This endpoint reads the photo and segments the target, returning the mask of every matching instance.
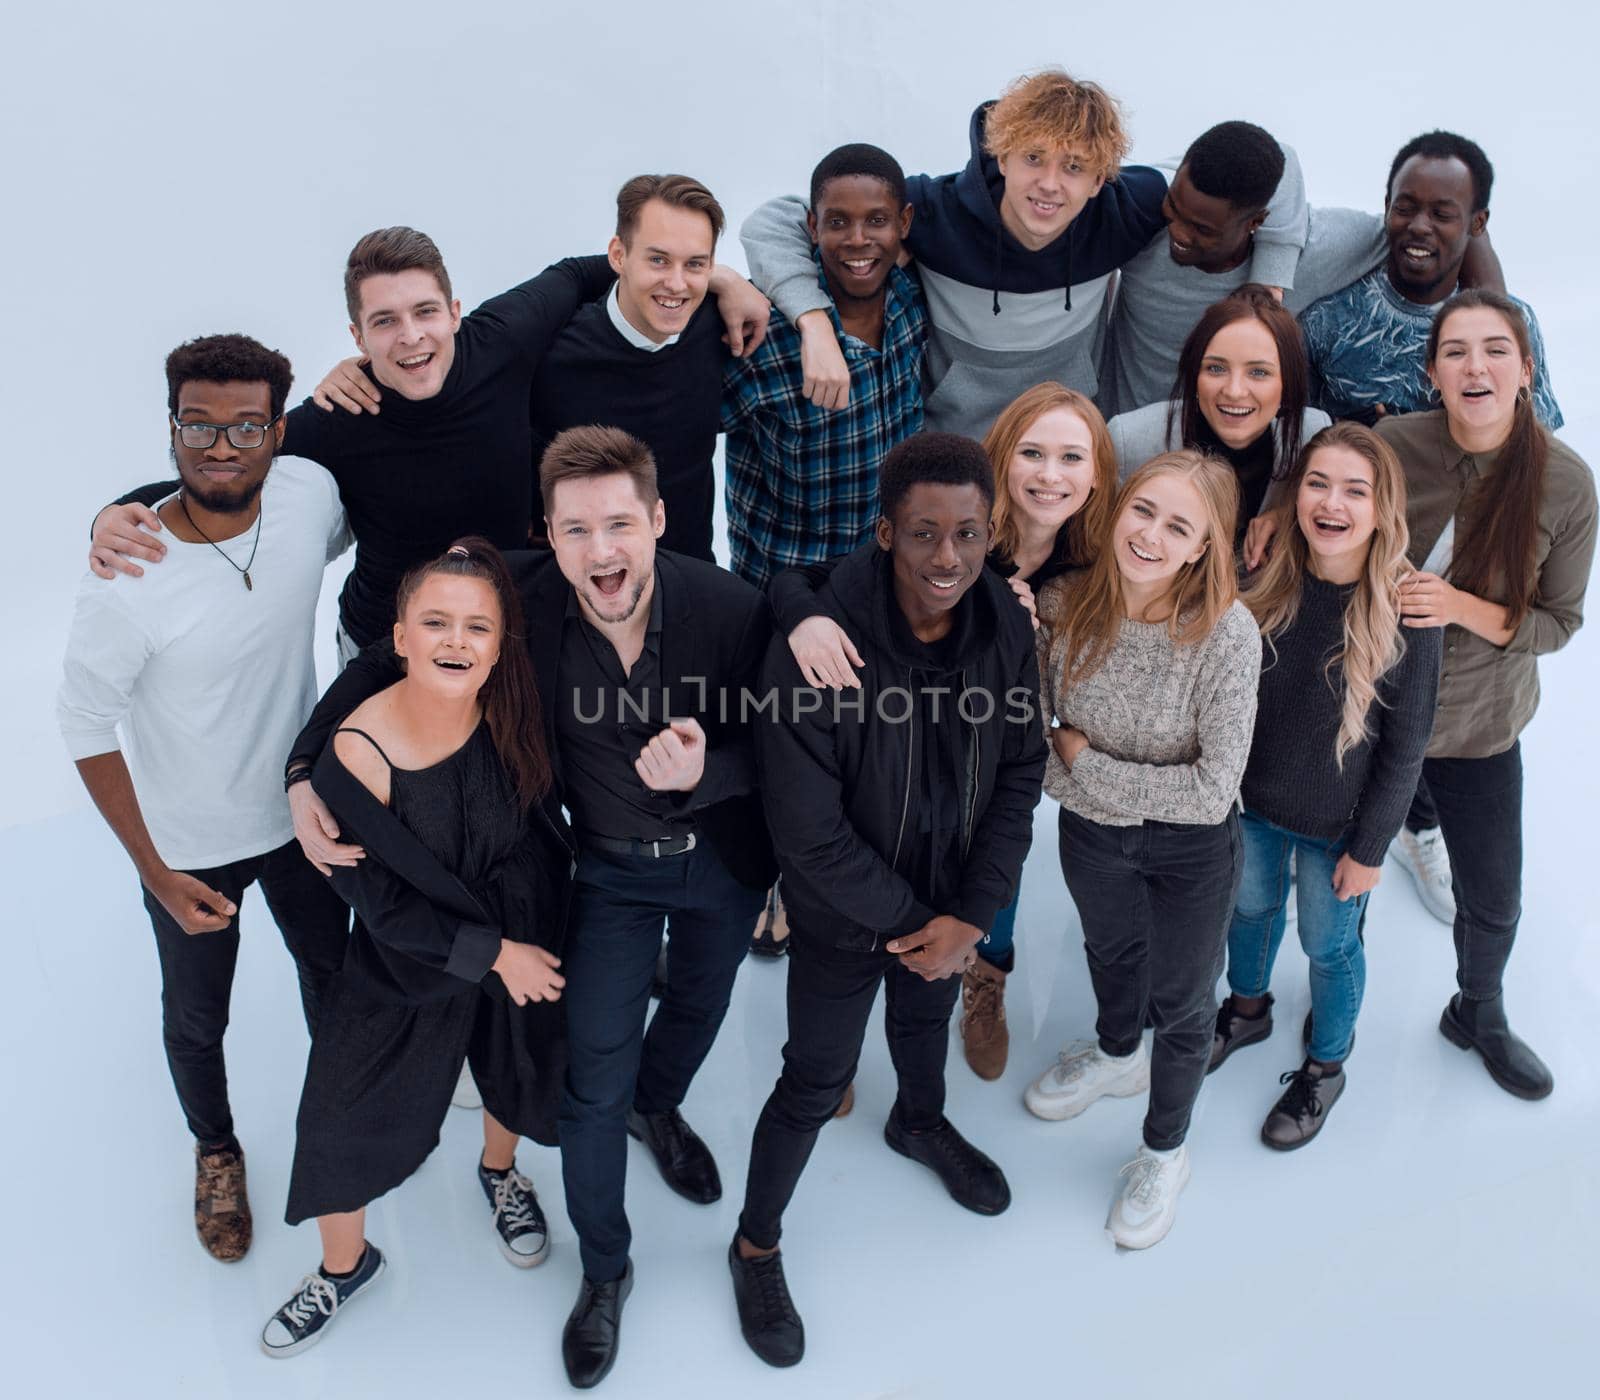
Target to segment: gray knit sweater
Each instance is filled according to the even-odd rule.
[[[1242,603],[1234,602],[1204,639],[1190,645],[1174,645],[1166,624],[1124,621],[1106,661],[1095,674],[1069,690],[1062,684],[1070,641],[1056,625],[1079,574],[1056,579],[1040,593],[1038,639],[1046,717],[1082,731],[1090,742],[1068,771],[1052,748],[1045,773],[1044,790],[1078,816],[1109,826],[1133,826],[1148,820],[1211,825],[1222,821],[1237,800],[1256,711],[1261,645],[1255,622]]]

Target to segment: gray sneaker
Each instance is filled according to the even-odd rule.
[[[1342,1067],[1329,1073],[1309,1057],[1299,1069],[1285,1073],[1279,1080],[1288,1086],[1264,1122],[1261,1133],[1264,1144],[1278,1151],[1294,1150],[1306,1144],[1320,1132],[1328,1112],[1343,1092],[1346,1080]]]

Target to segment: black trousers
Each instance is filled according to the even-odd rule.
[[[788,1038],[783,1050],[783,1070],[763,1109],[754,1132],[740,1233],[759,1249],[776,1247],[781,1233],[781,1219],[809,1159],[821,1128],[831,1119],[855,1074],[868,1020],[880,983],[885,987],[887,1040],[899,1083],[894,1113],[906,1129],[919,1131],[938,1126],[943,1116],[948,1023],[962,986],[959,975],[931,982],[906,969],[895,956],[882,951],[858,952],[835,949],[823,936],[796,929],[791,932],[787,990]]]
[[[630,1105],[647,1114],[679,1108],[719,1030],[765,894],[739,883],[704,839],[691,851],[658,859],[580,849],[562,970],[568,1033],[568,1068],[559,1116],[559,1134],[568,1211],[579,1240],[584,1273],[596,1281],[615,1280],[625,1272],[632,1235],[625,1209],[627,1150],[626,1115]],[[668,988],[646,1030],[649,993],[664,926],[668,932]]]
[[[238,913],[224,930],[188,935],[147,889],[140,889],[154,929],[162,975],[163,1036],[169,1068],[190,1131],[203,1147],[228,1143],[234,1134],[223,1049],[239,943]],[[328,982],[344,961],[351,911],[292,841],[273,851],[215,868],[186,871],[241,905],[245,890],[258,880],[269,909],[296,964],[306,1027],[314,1031],[320,1000]]]
[[[1215,984],[1223,969],[1231,915],[1242,872],[1242,845],[1236,812],[1215,826],[1152,822],[1125,827],[1098,824],[1061,809],[1060,855],[1067,886],[1079,913],[1098,1011],[1096,1029],[1102,1051],[1120,1058],[1138,1049],[1147,1012],[1154,1030],[1149,1101],[1143,1139],[1154,1150],[1169,1150],[1182,1144],[1208,1065],[1216,1015]]]
[[[1416,833],[1439,826],[1440,820],[1436,805],[1430,793],[1425,772],[1419,778],[1417,788],[1405,820],[1405,828],[1412,832]]]
[[[1492,1000],[1501,993],[1502,978],[1516,938],[1521,909],[1523,771],[1519,741],[1504,753],[1485,758],[1431,758],[1424,761],[1423,775],[1437,809],[1438,821],[1450,860],[1456,909],[1453,932],[1457,961],[1457,981],[1464,998],[1477,1001]]]

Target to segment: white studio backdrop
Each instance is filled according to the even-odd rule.
[[[764,197],[802,188],[817,157],[843,140],[871,140],[896,153],[908,171],[955,169],[965,162],[968,112],[1019,72],[1054,63],[1101,82],[1124,101],[1140,158],[1177,154],[1208,124],[1235,116],[1259,122],[1300,152],[1313,204],[1378,207],[1393,150],[1418,131],[1441,125],[1477,138],[1497,165],[1491,228],[1512,288],[1539,311],[1571,444],[1600,461],[1600,428],[1592,405],[1600,286],[1593,264],[1600,137],[1592,106],[1594,14],[1573,5],[1469,3],[1414,15],[1384,4],[1199,7],[882,0],[769,6],[708,0],[683,10],[626,2],[588,8],[513,3],[247,4],[170,0],[153,6],[11,5],[5,22],[3,259],[9,308],[0,356],[10,515],[3,586],[26,627],[0,700],[8,772],[0,828],[83,808],[86,801],[55,734],[52,694],[93,508],[125,488],[167,474],[162,358],[178,342],[199,334],[241,329],[291,356],[300,395],[349,347],[339,279],[349,245],[371,227],[409,222],[437,238],[467,309],[561,255],[604,248],[618,184],[640,170],[692,172],[719,194],[734,227]],[[1576,686],[1593,673],[1588,636],[1547,668],[1547,687]],[[1595,778],[1594,750],[1583,747],[1579,777]],[[736,234],[719,251],[743,269]]]

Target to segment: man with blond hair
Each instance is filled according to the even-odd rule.
[[[916,213],[905,243],[919,268],[931,322],[925,394],[925,426],[981,438],[1000,410],[1023,389],[1050,378],[1095,396],[1111,274],[1146,248],[1163,226],[1167,177],[1156,168],[1121,165],[1130,145],[1118,102],[1097,85],[1052,68],[1014,81],[997,101],[984,102],[970,118],[970,160],[959,174],[908,177],[906,194]],[[849,381],[816,279],[800,200],[779,199],[757,209],[740,230],[755,281],[800,329],[807,350],[807,396],[826,407],[838,407],[848,399]],[[1278,286],[1297,258],[1304,218],[1284,218],[1285,251],[1258,231],[1253,275]]]

